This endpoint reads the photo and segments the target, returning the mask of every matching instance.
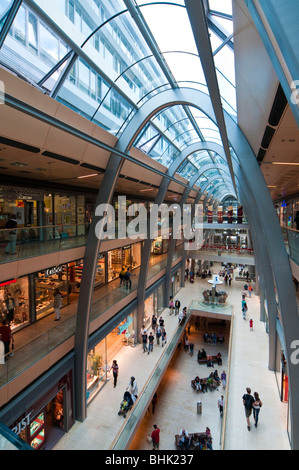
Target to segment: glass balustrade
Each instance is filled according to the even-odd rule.
[[[76,324],[77,304],[72,304],[66,308],[66,313],[62,316],[62,321],[54,326],[44,326],[49,329],[42,334],[39,332],[35,338],[33,334],[28,342],[19,348],[15,339],[15,348],[13,352],[13,357],[0,357],[0,388],[19,375],[35,363],[44,357],[75,334]],[[126,290],[126,286],[119,287],[119,281],[117,280],[94,291],[91,308],[90,321],[95,320],[111,307],[121,301],[130,293],[137,289],[140,267],[133,271],[135,275],[132,279],[132,286],[130,290]],[[153,256],[150,261],[148,271],[148,280],[166,268],[167,260],[167,252],[163,255],[158,257]],[[173,256],[173,263],[181,256],[181,246],[178,244]],[[34,324],[27,328],[34,328]]]
[[[140,392],[137,400],[130,414],[127,418],[122,428],[116,437],[110,448],[116,450],[123,450],[125,449],[130,437],[143,414],[143,413],[151,399],[155,390],[157,384],[165,372],[165,370],[176,348],[184,329],[179,323],[171,338],[167,341],[167,346],[164,351],[154,370],[143,388]],[[186,317],[185,324],[187,324],[192,312],[189,307]]]
[[[10,229],[0,229],[0,263],[8,263],[14,261],[30,258],[72,248],[74,248],[86,245],[87,237],[89,228],[89,224],[80,224],[68,225],[35,226],[18,228],[13,231]]]

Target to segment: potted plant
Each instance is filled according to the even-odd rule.
[[[92,358],[92,371],[94,376],[96,376],[98,371],[101,366],[102,360],[102,356],[100,355],[95,353],[94,355],[93,353],[91,360]]]

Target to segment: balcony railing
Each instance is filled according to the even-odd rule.
[[[74,303],[62,309],[62,318],[60,322],[53,327],[51,322],[51,327],[42,334],[38,333],[34,336],[34,324],[27,327],[32,329],[32,334],[27,343],[18,348],[17,340],[15,340],[15,348],[13,352],[13,357],[0,357],[0,388],[16,377],[70,338],[75,335],[76,325],[77,304]],[[135,275],[132,279],[132,285],[129,291],[125,285],[119,287],[119,280],[117,279],[109,284],[95,290],[94,292],[91,309],[90,321],[95,320],[111,307],[122,300],[130,293],[137,289],[139,277],[140,268],[136,268],[133,272]],[[166,268],[167,260],[167,254],[157,257],[153,256],[151,259],[148,271],[148,281],[150,279]],[[173,262],[181,256],[181,249],[178,245],[173,257]]]
[[[51,253],[62,250],[79,247],[86,245],[87,236],[90,224],[66,224],[64,225],[36,226],[18,228],[14,230],[15,234],[11,235],[12,229],[0,229],[0,262],[1,264],[42,255]]]

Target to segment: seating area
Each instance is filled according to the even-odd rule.
[[[216,372],[212,372],[208,377],[203,378],[195,377],[195,379],[191,380],[191,386],[195,391],[204,393],[208,391],[209,390],[217,390],[220,385],[220,378],[219,378],[217,370],[214,371]]]
[[[208,367],[213,367],[215,362],[217,362],[218,365],[222,365],[222,358],[221,353],[218,352],[217,355],[208,355],[205,351],[204,349],[200,350],[198,352],[197,360],[198,358],[198,363],[201,364],[207,363]]]
[[[205,332],[203,335],[204,342],[206,343],[217,344],[217,343],[222,344],[224,343],[224,338],[221,332],[218,336],[214,333],[209,333]],[[208,326],[226,326],[221,323],[217,322],[210,322],[209,321]]]
[[[206,432],[200,432],[196,433],[189,433],[189,441],[188,450],[207,450],[207,447],[211,449],[212,445],[212,439],[210,436],[208,439]],[[180,442],[180,437],[177,433],[177,435],[175,435],[175,444],[177,449],[181,449],[179,442]]]

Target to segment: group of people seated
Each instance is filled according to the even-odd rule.
[[[197,392],[201,391],[204,393],[208,391],[208,387],[211,389],[217,389],[219,386],[221,382],[219,375],[217,370],[216,370],[210,374],[207,378],[200,378],[196,375],[195,379],[191,380],[191,385]]]
[[[210,429],[207,426],[205,433],[195,433],[190,436],[186,429],[181,429],[179,436],[179,441],[178,443],[181,450],[185,449],[186,451],[191,446],[197,450],[201,450],[208,449],[213,450],[212,443],[212,438]]]
[[[204,342],[207,343],[213,344],[217,344],[217,342],[221,344],[223,344],[224,340],[223,333],[222,335],[221,331],[218,337],[214,332],[210,334],[206,332],[203,335]]]
[[[207,362],[207,367],[214,367],[213,359],[215,358],[217,362],[218,365],[222,365],[222,357],[220,352],[215,356],[207,355],[206,351],[202,348],[202,350],[199,350],[198,353],[198,361],[202,360],[206,360]]]

